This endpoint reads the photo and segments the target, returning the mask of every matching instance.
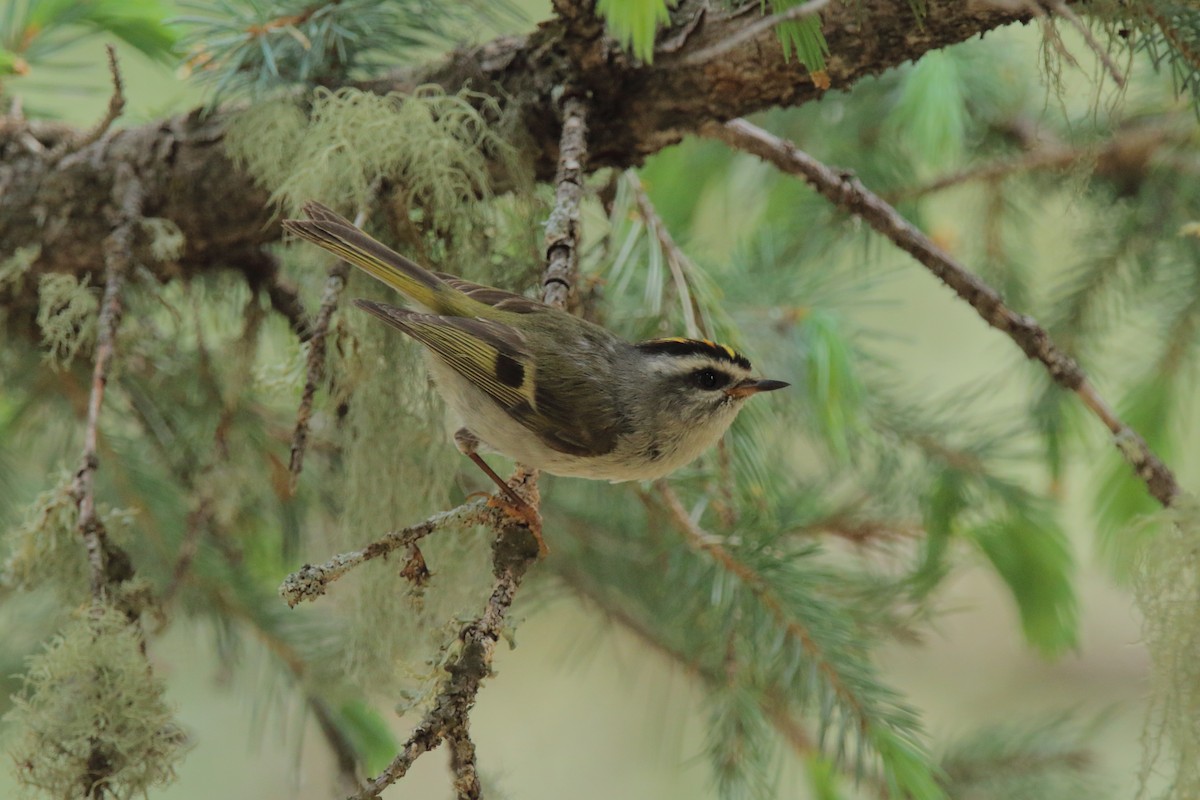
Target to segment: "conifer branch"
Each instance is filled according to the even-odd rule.
[[[77,527],[86,547],[90,576],[90,590],[95,603],[103,602],[110,579],[107,563],[116,546],[107,541],[107,533],[95,509],[95,473],[99,466],[98,447],[99,418],[115,350],[115,341],[123,310],[121,295],[126,275],[132,264],[133,229],[140,218],[143,199],[142,188],[130,165],[124,165],[113,191],[115,226],[103,245],[106,280],[101,302],[91,386],[87,408],[82,463],[75,476],[73,489],[79,512]]]
[[[886,199],[890,202],[912,199],[971,182],[991,182],[1016,174],[1041,170],[1066,169],[1081,163],[1095,162],[1093,171],[1096,175],[1114,179],[1140,177],[1150,159],[1166,145],[1182,139],[1186,134],[1166,124],[1143,125],[1120,131],[1098,146],[1072,146],[1057,142],[1042,143],[1029,136],[1029,149],[1020,155],[1002,158],[949,173],[923,184],[886,194]]]
[[[607,598],[593,587],[591,578],[581,571],[562,565],[555,565],[557,572],[581,598],[593,604],[600,613],[636,637],[642,644],[710,685],[719,685],[727,679],[723,670],[703,663],[696,657],[672,646],[651,626]],[[808,731],[791,713],[791,702],[771,691],[762,697],[761,708],[763,713],[797,756],[803,759],[811,756],[818,750]]]
[[[1033,318],[1012,311],[997,292],[978,278],[849,173],[835,171],[788,142],[739,118],[723,124],[711,123],[703,129],[704,134],[762,158],[787,173],[802,177],[831,203],[859,217],[911,255],[976,310],[986,323],[1007,335],[1031,359],[1041,362],[1057,385],[1076,393],[1088,409],[1113,433],[1114,442],[1154,498],[1168,508],[1182,492],[1171,470],[1155,455],[1141,435],[1125,424],[1093,387],[1081,367],[1059,347]]]
[[[833,692],[853,715],[862,731],[871,725],[859,699],[847,686],[808,630],[798,621],[788,614],[780,597],[770,588],[765,579],[723,545],[722,539],[702,529],[693,521],[672,487],[664,481],[658,481],[656,487],[672,521],[692,548],[709,556],[724,570],[737,577],[758,599],[761,604],[790,637],[798,641],[820,671]]]

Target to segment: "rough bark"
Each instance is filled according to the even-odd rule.
[[[785,60],[773,30],[704,64],[683,64],[687,56],[724,39],[757,16],[757,10],[730,12],[707,0],[683,0],[674,12],[672,25],[661,33],[654,64],[640,65],[607,39],[588,2],[558,0],[556,17],[524,36],[500,38],[477,47],[456,51],[437,64],[361,84],[372,91],[404,91],[422,83],[436,83],[451,91],[466,87],[517,104],[529,154],[540,178],[551,178],[557,156],[558,118],[554,103],[565,87],[588,98],[591,149],[588,169],[632,166],[710,121],[721,121],[771,107],[792,106],[819,98],[821,93],[802,66]],[[174,221],[187,239],[180,260],[170,265],[139,259],[163,279],[200,270],[231,267],[258,281],[262,262],[257,248],[281,235],[264,191],[226,157],[222,136],[234,110],[222,109],[205,116],[194,112],[142,126],[112,131],[93,143],[57,159],[47,155],[59,141],[79,133],[59,125],[28,125],[16,120],[0,120],[0,260],[24,245],[41,245],[34,272],[98,273],[96,244],[111,232],[110,196],[118,165],[129,165],[144,188],[144,214]],[[823,13],[824,30],[831,49],[827,74],[834,89],[847,88],[860,79],[1024,17],[1017,10],[957,0],[930,0],[924,21],[915,22],[907,0],[861,0],[835,3]],[[0,288],[0,304],[14,306],[19,287]]]

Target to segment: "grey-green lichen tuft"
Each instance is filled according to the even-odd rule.
[[[105,797],[123,799],[141,795],[172,780],[187,739],[163,700],[164,687],[148,667],[138,626],[117,610],[99,605],[79,614],[41,653],[30,660],[23,687],[6,719],[22,734],[10,750],[18,783],[26,795],[66,799],[94,796],[94,787],[102,783]]]
[[[37,321],[46,350],[45,357],[53,366],[61,368],[70,363],[81,351],[85,352],[93,345],[96,336],[99,302],[99,296],[93,287],[88,286],[87,279],[80,281],[76,276],[62,273],[49,273],[41,276],[39,283],[39,306]]]

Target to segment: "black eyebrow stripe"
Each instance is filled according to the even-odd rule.
[[[651,353],[664,353],[674,355],[703,355],[734,364],[748,371],[752,369],[751,362],[744,356],[727,346],[707,340],[677,338],[673,337],[649,340],[639,343],[635,346],[644,352]]]

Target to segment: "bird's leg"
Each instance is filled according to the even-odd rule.
[[[510,514],[526,524],[534,536],[538,544],[540,558],[547,555],[549,550],[542,536],[540,515],[505,481],[486,463],[478,453],[479,439],[468,428],[460,428],[454,434],[454,440],[459,450],[477,465],[502,491],[505,499],[495,498]]]

